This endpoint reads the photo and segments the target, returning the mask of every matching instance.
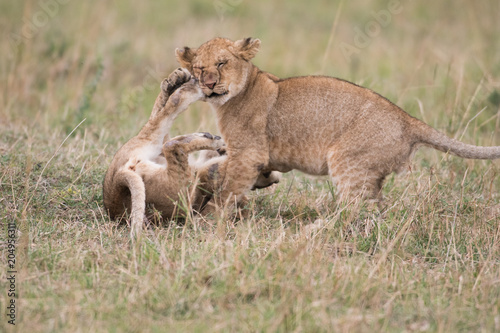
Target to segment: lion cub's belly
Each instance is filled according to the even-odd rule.
[[[290,142],[273,142],[270,144],[269,165],[269,169],[282,172],[288,172],[294,169],[313,175],[328,175],[327,157],[322,148],[312,145],[295,145]]]

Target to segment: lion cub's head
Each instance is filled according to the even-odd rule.
[[[199,81],[200,86],[206,97],[206,101],[210,102],[217,105],[221,105],[234,96],[236,96],[245,86],[248,74],[252,67],[250,61],[258,51],[260,46],[260,40],[256,39],[248,38],[240,40],[234,42],[228,39],[222,38],[215,38],[203,44],[197,49],[193,49],[186,47],[180,49],[176,49],[176,56],[178,61],[182,66],[190,71]]]

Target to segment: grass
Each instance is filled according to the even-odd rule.
[[[500,11],[498,1],[400,2],[400,11],[348,60],[341,51],[341,42],[355,46],[356,28],[364,29],[376,12],[389,9],[385,1],[302,2],[222,1],[146,2],[56,2],[49,16],[38,1],[1,2],[0,26],[6,38],[1,38],[0,78],[3,83],[0,98],[0,213],[2,224],[0,284],[0,307],[5,310],[10,299],[7,294],[7,222],[17,223],[16,267],[17,315],[15,328],[2,311],[0,331],[63,332],[101,331],[120,332],[244,332],[249,331],[294,332],[491,332],[500,330],[500,166],[497,161],[468,161],[423,148],[414,158],[411,173],[389,177],[383,190],[386,200],[383,215],[364,207],[358,215],[351,207],[336,207],[331,183],[295,172],[287,174],[276,188],[251,193],[252,215],[236,224],[222,218],[214,218],[208,226],[189,221],[184,225],[170,224],[149,230],[140,244],[132,245],[127,228],[109,220],[102,207],[101,183],[107,167],[118,148],[139,130],[149,114],[161,80],[177,66],[173,55],[176,46],[195,46],[219,34],[234,39],[250,36],[261,38],[262,47],[254,62],[263,69],[280,76],[320,74],[340,77],[374,89],[416,116],[449,135],[479,145],[500,145],[500,28],[497,21]],[[174,123],[173,134],[203,131],[218,132],[209,106],[197,102]]]

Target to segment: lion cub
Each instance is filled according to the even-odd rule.
[[[387,175],[404,169],[415,150],[424,145],[465,158],[478,159],[500,159],[500,147],[479,147],[466,144],[450,138],[408,114],[385,98],[370,90],[336,78],[320,76],[309,76],[280,79],[257,68],[250,61],[259,50],[261,40],[249,38],[233,41],[223,38],[215,38],[194,49],[187,47],[175,50],[178,62],[198,79],[206,101],[216,108],[218,127],[227,146],[227,160],[219,167],[225,170],[226,177],[221,197],[225,199],[234,196],[238,199],[251,187],[260,172],[274,170],[285,172],[295,169],[314,175],[330,175],[336,183],[342,198],[378,198],[383,182]]]
[[[161,212],[164,219],[176,216],[185,216],[186,212],[178,208],[177,203],[179,194],[195,181],[195,172],[200,185],[191,192],[193,208],[201,213],[211,199],[218,179],[224,176],[219,170],[218,165],[227,157],[216,152],[225,146],[220,137],[205,133],[197,133],[178,136],[168,140],[168,132],[175,118],[191,104],[204,96],[198,84],[186,69],[178,69],[162,82],[161,91],[155,102],[150,118],[138,134],[119,149],[105,175],[103,186],[103,199],[105,207],[112,219],[122,219],[128,214],[131,218],[131,234],[137,234],[146,219],[146,204],[152,204],[157,211]],[[279,181],[280,173],[262,173],[253,185],[260,188],[269,186]],[[194,166],[189,164],[188,155],[197,150],[212,150],[212,153],[205,152]]]
[[[176,210],[175,203],[179,193],[187,184],[191,178],[191,172],[187,159],[187,153],[202,149],[216,149],[222,147],[222,141],[207,134],[196,134],[177,137],[163,144],[174,119],[192,103],[203,96],[197,83],[191,80],[191,75],[185,70],[178,69],[161,83],[161,92],[156,100],[150,117],[137,136],[129,140],[115,155],[105,175],[103,186],[103,197],[104,205],[112,219],[124,217],[128,212],[131,216],[132,233],[136,233],[142,225],[145,217],[146,204],[151,203],[167,217],[172,216]]]

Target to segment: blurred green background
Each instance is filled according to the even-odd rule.
[[[195,47],[217,35],[235,39],[251,36],[262,39],[261,50],[253,61],[256,65],[281,77],[315,74],[335,76],[366,86],[389,98],[411,113],[452,134],[459,130],[465,112],[474,95],[469,116],[487,106],[478,121],[486,120],[495,115],[499,107],[500,46],[499,1],[440,1],[428,2],[406,1],[255,1],[233,0],[197,1],[102,1],[40,0],[36,1],[1,1],[0,6],[0,29],[2,33],[0,63],[0,77],[3,89],[0,98],[2,125],[9,127],[36,126],[37,130],[67,133],[83,119],[88,119],[81,127],[105,140],[128,137],[138,130],[138,125],[145,122],[158,91],[159,82],[177,66],[174,55],[175,47],[188,46]],[[215,131],[212,115],[206,105],[198,103],[174,125],[174,132],[194,131],[200,129]],[[422,101],[421,110],[416,100]]]

